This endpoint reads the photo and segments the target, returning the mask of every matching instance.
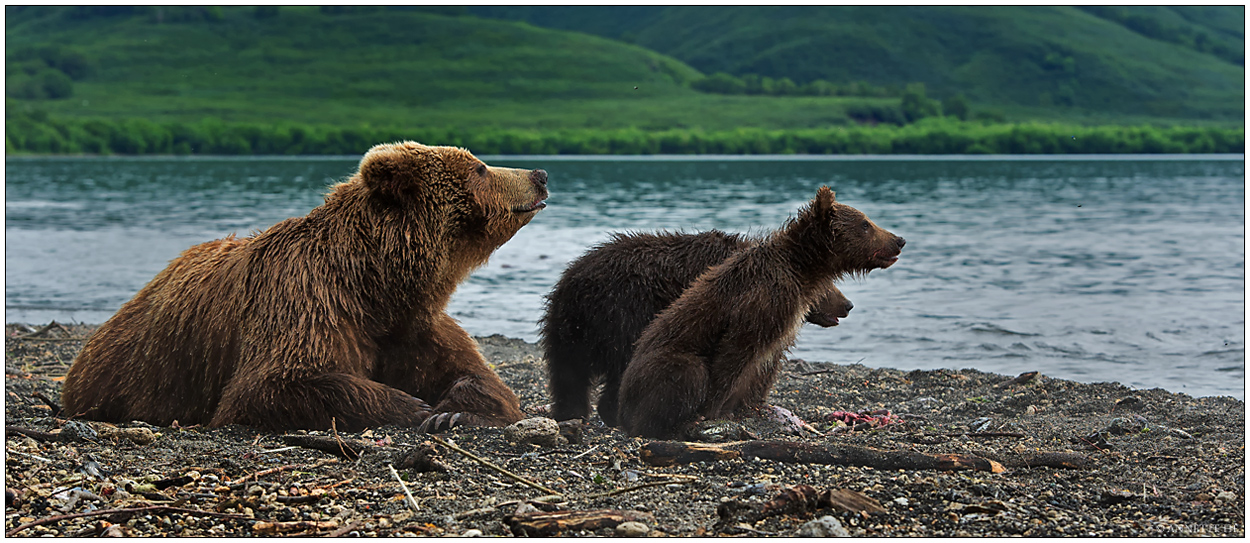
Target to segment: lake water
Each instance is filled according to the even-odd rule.
[[[484,157],[493,165],[546,169],[550,175],[550,205],[459,289],[449,309],[473,335],[502,334],[534,341],[544,297],[568,262],[617,231],[718,229],[759,234],[777,227],[825,183],[835,190],[839,201],[854,206],[908,242],[898,264],[842,286],[856,307],[838,328],[804,327],[792,355],[808,360],[906,369],[971,368],[1013,375],[1026,371],[1085,382],[1117,381],[1136,388],[1160,388],[1195,395],[1228,395],[1244,399],[1245,319],[1245,157],[1221,157],[667,157],[639,158]],[[298,157],[290,158],[52,158],[6,160],[5,299],[7,322],[103,321],[182,250],[195,243],[264,228],[319,205],[327,186],[354,171],[356,157]]]

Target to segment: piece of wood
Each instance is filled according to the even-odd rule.
[[[995,386],[995,388],[1005,388],[1026,383],[1038,376],[1039,372],[1035,371],[1031,371],[1029,372],[1025,372],[1010,380],[1001,383]]]
[[[430,436],[431,439],[469,458],[518,482],[535,489],[545,492],[549,495],[553,495],[562,496],[563,494],[547,488],[537,483],[496,465],[474,454],[448,442],[436,436]]]
[[[612,528],[624,522],[635,521],[654,525],[655,519],[650,513],[635,511],[611,510],[597,510],[593,511],[563,511],[547,512],[539,511],[505,516],[503,522],[509,525],[513,534],[517,536],[542,537],[555,535],[565,531],[594,530],[607,527]]]
[[[375,444],[362,440],[348,439],[326,436],[298,435],[292,434],[279,436],[283,443],[300,447],[322,451],[350,460],[355,460],[365,453],[378,448]]]
[[[326,521],[261,521],[255,522],[252,526],[252,530],[258,534],[271,534],[297,531],[330,529],[339,527],[338,522],[334,520]]]
[[[45,432],[14,426],[6,425],[5,430],[6,434],[16,434],[25,436],[43,442],[56,442],[61,441],[61,437],[57,434]]]
[[[833,508],[853,513],[865,513],[869,514],[884,513],[885,510],[878,501],[862,493],[847,489],[830,489],[820,494],[817,498],[817,503],[820,508]]]
[[[741,452],[724,446],[729,444],[716,445],[699,443],[662,441],[646,443],[639,452],[641,459],[648,464],[656,466],[672,466],[670,465],[723,460],[728,460],[741,457]]]
[[[785,489],[770,501],[762,503],[748,501],[732,500],[720,503],[717,507],[718,520],[714,528],[719,532],[728,532],[744,526],[748,527],[765,518],[778,515],[805,515],[819,509],[818,490],[808,485],[796,485]]]
[[[1005,470],[998,462],[970,455],[946,454],[933,455],[907,451],[889,451],[844,445],[822,445],[798,442],[757,440],[716,444],[673,442],[653,442],[645,444],[640,451],[640,458],[650,465],[661,466],[737,458],[757,458],[792,463],[862,466],[880,469],[939,470],[972,470],[999,473]]]

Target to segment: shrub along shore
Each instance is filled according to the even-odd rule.
[[[779,130],[742,127],[732,130],[675,129],[652,131],[637,129],[591,129],[527,130],[492,128],[447,128],[343,127],[285,124],[226,123],[211,119],[190,123],[157,123],[142,119],[58,119],[39,114],[10,115],[6,123],[6,154],[190,155],[288,155],[357,154],[379,142],[409,140],[466,147],[479,154],[1009,154],[1234,153],[1244,152],[1244,127],[1198,126],[1087,126],[1043,123],[988,123],[931,117],[908,125],[844,125],[821,128]]]

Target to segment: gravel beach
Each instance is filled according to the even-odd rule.
[[[658,445],[601,425],[597,419],[558,427],[547,419],[523,421],[534,433],[498,428],[459,428],[434,437],[391,426],[348,435],[328,429],[279,435],[243,428],[155,427],[139,422],[117,425],[67,420],[58,414],[62,379],[93,325],[6,326],[6,534],[21,536],[485,535],[810,536],[1245,536],[1245,403],[1229,397],[1195,398],[1158,389],[1136,391],[1114,383],[1085,384],[1034,375],[1000,375],[971,370],[901,371],[791,359],[770,399],[811,424],[817,432],[794,436],[778,423],[761,420],[706,425],[702,444],[672,447],[714,451],[720,458],[661,465]],[[522,340],[495,336],[477,338],[482,351],[533,418],[549,400],[540,349]]]

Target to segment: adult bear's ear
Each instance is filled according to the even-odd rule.
[[[365,154],[360,163],[358,173],[364,184],[374,192],[394,197],[399,195],[412,186],[424,175],[424,167],[429,151],[427,147],[414,142],[403,142],[376,145]]]

